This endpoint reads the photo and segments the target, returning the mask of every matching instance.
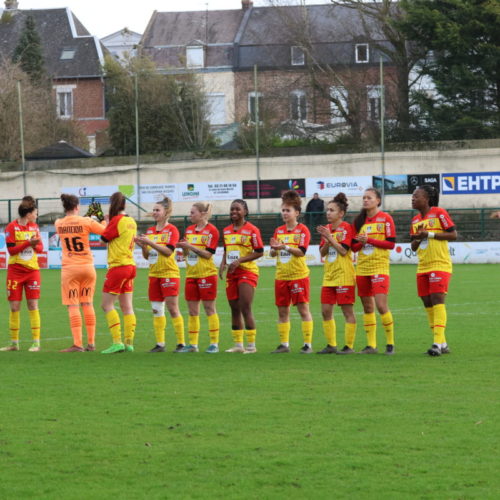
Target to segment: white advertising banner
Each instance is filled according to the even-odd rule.
[[[203,201],[226,200],[230,200],[242,197],[242,181],[229,181],[225,182],[198,182],[177,184],[178,188],[177,193],[178,197],[176,201]]]
[[[141,203],[154,203],[162,200],[165,196],[169,197],[173,202],[177,201],[177,184],[153,184],[151,185],[140,185],[140,197]]]
[[[354,177],[335,177],[313,178],[306,178],[306,197],[308,198],[312,197],[314,193],[318,193],[320,197],[332,197],[340,192],[344,192],[347,197],[352,196],[362,196],[365,189],[372,186],[372,176],[356,176]]]

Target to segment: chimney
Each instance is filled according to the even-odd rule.
[[[250,0],[241,0],[242,8],[243,11],[245,11],[253,7],[253,2]]]
[[[18,10],[18,1],[16,0],[5,0],[5,10],[7,11]]]

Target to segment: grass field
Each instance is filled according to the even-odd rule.
[[[0,445],[0,498],[78,499],[165,498],[359,498],[486,499],[500,498],[499,460],[499,316],[499,267],[491,265],[456,265],[448,301],[448,340],[453,354],[432,359],[422,354],[432,342],[423,308],[415,295],[414,266],[393,266],[390,301],[396,324],[396,356],[300,356],[301,339],[298,315],[293,313],[291,355],[268,355],[278,342],[273,294],[273,269],[263,269],[254,307],[258,324],[258,354],[250,356],[224,354],[147,354],[154,342],[146,292],[147,274],[140,270],[136,284],[135,303],[138,322],[135,353],[106,356],[96,353],[61,354],[56,351],[71,344],[66,310],[59,303],[59,271],[43,271],[42,308],[43,353],[28,353],[29,337],[27,314],[22,313],[22,352],[0,353],[1,390]],[[312,311],[316,322],[314,348],[324,347],[319,304],[320,268],[312,268]],[[229,310],[222,292],[219,301],[222,349],[231,345]],[[111,344],[102,314],[98,313],[98,349]],[[0,306],[3,326],[0,330],[1,344],[8,343],[6,295]],[[356,349],[365,347],[364,333],[358,326]],[[167,339],[170,349],[175,341],[169,321]],[[343,334],[343,322],[337,313],[340,340]],[[208,344],[207,335],[200,336],[203,350]],[[386,344],[379,330],[379,346]]]

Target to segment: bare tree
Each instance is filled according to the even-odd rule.
[[[0,158],[13,160],[19,159],[21,154],[19,130],[19,112],[17,86],[17,81],[21,82],[21,93],[24,115],[24,130],[25,150],[29,152],[60,140],[65,140],[83,148],[88,147],[85,135],[80,131],[76,122],[69,120],[61,120],[57,117],[54,99],[49,86],[34,84],[26,73],[21,70],[20,66],[4,58],[0,62]]]

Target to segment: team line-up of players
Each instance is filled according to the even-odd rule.
[[[108,246],[108,268],[103,287],[101,303],[112,339],[112,346],[100,352],[107,354],[133,351],[136,322],[132,299],[136,268],[133,256],[133,248],[138,244],[149,263],[148,297],[151,304],[156,345],[149,352],[165,352],[166,307],[176,336],[176,353],[198,353],[201,303],[207,316],[210,343],[205,353],[219,353],[220,321],[216,310],[217,280],[226,276],[226,292],[231,312],[231,329],[234,345],[224,352],[251,354],[256,352],[256,326],[251,307],[260,272],[255,261],[262,256],[264,247],[259,229],[248,221],[248,208],[245,200],[235,199],[230,206],[230,225],[223,230],[224,253],[218,270],[213,259],[219,240],[219,230],[210,223],[211,205],[207,203],[194,203],[190,211],[191,223],[181,240],[177,227],[169,223],[173,202],[167,197],[154,205],[152,214],[155,224],[142,235],[137,235],[137,223],[125,213],[126,198],[119,191],[110,197],[109,212],[105,217],[99,204],[92,204],[85,216],[79,215],[80,201],[75,195],[61,194],[65,216],[56,221],[55,226],[61,241],[62,255],[61,285],[62,303],[67,306],[74,345],[60,352],[95,351],[96,318],[93,303],[96,275],[89,239],[90,233],[99,234]],[[395,227],[392,217],[380,209],[381,195],[375,188],[364,191],[362,208],[352,225],[343,220],[348,208],[348,200],[343,192],[327,203],[327,225],[316,227],[321,236],[320,251],[325,263],[321,295],[322,325],[327,344],[318,354],[353,354],[356,329],[354,308],[356,286],[363,308],[363,322],[367,343],[361,354],[377,354],[375,310],[379,312],[386,339],[385,355],[395,354],[393,317],[388,305],[389,279],[389,252],[395,245]],[[433,342],[426,354],[437,356],[450,352],[445,336],[447,318],[445,300],[452,269],[447,243],[458,238],[455,226],[448,213],[438,206],[439,194],[433,186],[423,185],[413,192],[412,205],[419,213],[410,221],[411,248],[418,253],[417,290],[422,300],[433,335]],[[290,305],[296,306],[300,316],[303,339],[302,354],[312,353],[313,321],[309,307],[309,271],[305,257],[311,236],[308,228],[298,221],[301,211],[301,198],[295,191],[287,191],[282,196],[281,214],[284,224],[276,228],[270,241],[271,257],[276,257],[275,302],[278,312],[277,328],[280,342],[273,354],[290,353]],[[38,308],[40,293],[40,274],[37,256],[43,249],[37,224],[36,199],[26,195],[18,208],[19,217],[6,227],[6,238],[8,253],[7,290],[10,307],[9,320],[10,343],[2,351],[19,351],[20,309],[24,289],[33,340],[30,351],[40,351],[40,316]],[[176,247],[182,249],[186,264],[185,298],[188,306],[187,344],[184,321],[179,309],[180,272],[175,258]],[[338,348],[333,308],[338,304],[345,318],[344,347]],[[123,315],[123,338],[121,318],[115,307],[117,301]],[[356,271],[353,264],[352,252],[358,252]],[[83,346],[83,324],[87,334],[87,346]]]

